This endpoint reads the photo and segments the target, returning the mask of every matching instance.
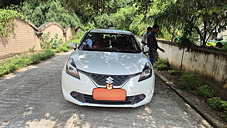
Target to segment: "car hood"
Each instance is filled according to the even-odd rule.
[[[77,68],[80,70],[87,72],[101,74],[121,75],[135,74],[136,73],[142,72],[143,69],[146,62],[149,62],[149,59],[142,53],[126,53],[108,52],[88,51],[84,51],[76,49],[71,55],[70,58],[73,58]]]

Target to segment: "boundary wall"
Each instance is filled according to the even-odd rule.
[[[163,53],[158,50],[158,54],[160,59],[167,59],[171,66],[171,68],[178,70],[182,70],[186,72],[190,72],[199,74],[202,78],[202,79],[215,88],[218,92],[220,96],[226,100],[227,100],[227,52],[217,49],[212,49],[197,47],[193,47],[189,50],[185,49],[179,49],[176,43],[165,41],[163,41],[159,40],[158,43],[161,48],[165,49],[165,53]]]
[[[74,33],[75,33],[75,29],[71,27],[62,28],[58,23],[54,22],[49,22],[45,23],[39,27],[38,28],[34,25],[31,23],[19,18],[15,18],[14,23],[14,31],[10,33],[11,34],[7,37],[1,37],[0,35],[0,59],[3,59],[19,53],[26,52],[30,49],[34,47],[35,50],[41,50],[40,44],[41,40],[41,36],[42,34],[50,32],[51,36],[51,38],[54,37],[55,34],[58,34],[58,39],[62,39],[65,42],[71,39]]]

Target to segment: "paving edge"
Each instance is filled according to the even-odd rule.
[[[212,126],[215,128],[227,128],[227,127],[226,127],[219,121],[208,114],[203,112],[203,111],[194,105],[194,103],[188,100],[187,97],[186,98],[183,94],[182,96],[181,90],[180,90],[176,88],[175,88],[169,84],[170,81],[165,77],[158,72],[159,71],[154,71],[156,75],[157,76],[163,81],[164,81],[167,86],[172,90],[182,99],[192,108],[202,117]]]

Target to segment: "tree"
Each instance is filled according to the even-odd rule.
[[[112,27],[114,22],[111,16],[112,15],[109,15],[105,13],[106,14],[103,14],[94,18],[95,26],[98,28],[107,28]]]
[[[190,38],[194,31],[199,35],[200,41],[202,45],[205,45],[208,39],[209,39],[210,33],[216,29],[220,31],[226,29],[227,21],[227,13],[226,15],[227,7],[227,2],[223,0],[205,0],[207,1],[201,0],[177,0],[175,3],[168,5],[164,11],[156,15],[156,22],[159,22],[164,25],[168,25],[173,26],[178,29],[183,30],[183,34],[184,38]]]
[[[84,24],[91,23],[91,24],[95,23],[95,26],[99,27],[101,26],[103,22],[105,27],[111,25],[113,25],[113,21],[116,24],[120,25],[119,28],[128,29],[130,25],[130,29],[133,29],[131,23],[137,23],[140,21],[134,22],[132,21],[133,19],[136,15],[145,14],[145,13],[147,9],[152,7],[153,0],[91,0],[59,0],[55,0],[55,3],[60,1],[61,6],[71,14],[74,13],[78,16]],[[53,20],[60,21],[55,19],[60,16],[53,12],[56,12],[61,15],[62,15],[62,11],[60,11],[58,6],[57,5],[58,9],[52,8],[49,6],[54,6],[53,4],[54,0],[35,0],[31,1],[29,0],[25,0],[22,5],[20,12],[24,14],[31,21],[36,25],[38,26],[46,21],[50,21]],[[129,21],[124,25],[118,23],[113,20],[111,21],[105,17],[103,16],[108,16],[106,17],[111,18],[116,13],[120,12],[121,7],[122,8],[129,7],[136,7],[136,12],[132,15],[126,10],[122,12],[127,12],[125,15]],[[63,16],[65,17],[57,18],[58,19],[66,19],[67,17]],[[139,18],[140,18],[144,16],[139,16]],[[117,21],[121,22],[120,20]],[[131,15],[129,16],[126,15]],[[129,17],[132,16],[131,18]]]
[[[73,0],[75,1],[69,0],[61,0],[62,4],[70,10],[75,12],[80,18],[82,21],[86,23],[91,22],[93,21],[95,17],[105,14],[106,15],[110,15],[115,13],[122,7],[126,6],[131,0]]]
[[[14,29],[14,19],[17,17],[22,17],[22,15],[21,14],[16,12],[16,11],[1,9],[0,10],[0,36],[5,37],[7,37],[11,31],[12,32]]]
[[[14,5],[20,5],[20,3],[26,1],[24,0],[1,0],[0,3],[0,8],[6,8],[7,6]]]
[[[117,12],[118,13],[113,14],[112,19],[114,19],[114,26],[115,26],[119,29],[125,30],[129,30],[129,28],[133,20],[137,9],[135,7],[131,6],[126,6],[128,7],[122,8]]]
[[[73,27],[78,27],[80,24],[80,20],[78,16],[73,12],[70,12],[64,8],[59,0],[52,0],[44,1],[38,0],[35,0],[31,1],[27,1],[23,2],[21,8],[16,9],[20,12],[29,20],[34,24],[37,26],[39,26],[46,22],[53,21],[57,22],[58,23],[63,27],[65,27],[69,25]]]

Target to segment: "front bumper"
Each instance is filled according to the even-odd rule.
[[[73,103],[83,106],[87,106],[108,107],[137,107],[146,104],[150,102],[153,96],[154,89],[155,85],[155,76],[153,72],[151,77],[145,80],[138,82],[139,78],[139,75],[133,77],[128,80],[121,88],[126,90],[126,100],[124,101],[108,101],[94,100],[92,96],[93,89],[98,87],[97,86],[86,74],[80,73],[80,79],[75,78],[68,74],[63,69],[62,74],[62,91],[65,99]]]

